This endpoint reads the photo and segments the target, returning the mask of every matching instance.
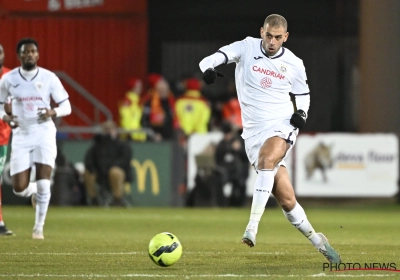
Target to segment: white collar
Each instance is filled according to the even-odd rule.
[[[36,76],[39,70],[37,66],[35,69],[28,71],[29,70],[24,70],[21,66],[20,68],[20,72],[21,74],[25,79],[29,81],[30,80]]]
[[[282,54],[283,50],[283,47],[281,46],[277,53],[275,55],[271,56],[268,57],[270,58],[274,58]]]

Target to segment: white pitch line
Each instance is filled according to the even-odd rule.
[[[13,253],[0,253],[0,257],[2,255],[11,255],[15,256],[24,255],[40,255],[61,256],[66,256],[70,255],[74,256],[79,255],[144,255],[148,253],[144,252],[101,252],[95,253],[97,252],[92,253],[84,252],[70,252],[72,253],[64,252],[57,252],[59,253],[53,252],[15,252]]]
[[[80,255],[147,255],[148,253],[144,251],[136,251],[132,252],[92,252],[94,253],[86,252],[11,252],[1,253],[0,251],[0,256],[3,255],[13,256],[26,255],[41,255],[60,256],[64,256],[73,255],[71,256]],[[260,255],[284,255],[289,253],[287,252],[250,252],[247,254]],[[231,254],[234,252],[205,252],[201,251],[203,252],[184,252],[184,254],[213,254],[211,255],[220,254]],[[300,254],[304,256],[304,253]]]

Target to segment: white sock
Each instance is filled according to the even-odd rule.
[[[286,218],[290,221],[292,225],[296,227],[304,236],[308,238],[313,245],[317,248],[321,245],[322,240],[320,236],[316,234],[316,233],[312,226],[308,220],[306,214],[304,210],[298,202],[296,202],[296,204],[294,208],[289,212],[287,212],[283,211],[284,214]]]
[[[42,230],[44,225],[49,204],[51,195],[50,188],[50,180],[44,179],[40,179],[42,180],[37,180],[37,186],[36,203],[36,207],[35,222],[34,229]]]
[[[15,192],[17,191],[13,190],[14,194],[21,197],[30,197],[33,193],[37,193],[37,183],[35,182],[30,182],[26,189],[20,192]]]
[[[258,174],[255,183],[253,192],[253,196],[251,209],[250,220],[247,229],[251,229],[257,233],[258,225],[263,214],[268,200],[270,196],[273,187],[274,179],[274,170],[268,170],[262,169],[264,170],[258,170]]]

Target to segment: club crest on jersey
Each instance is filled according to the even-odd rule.
[[[268,88],[272,85],[272,80],[268,77],[264,77],[261,81],[260,83],[261,87],[265,89]]]
[[[41,82],[36,82],[36,86],[39,90],[43,87],[43,83]]]
[[[33,103],[29,102],[27,104],[26,102],[25,108],[27,111],[32,112],[34,111],[35,107],[35,105]]]
[[[284,73],[287,71],[287,66],[283,64],[281,64],[280,70],[283,74]]]

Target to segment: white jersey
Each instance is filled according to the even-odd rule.
[[[0,82],[0,103],[6,102],[7,98],[11,95],[12,103],[12,114],[16,116],[19,124],[19,129],[31,129],[40,124],[54,126],[53,121],[49,117],[47,121],[41,123],[38,122],[38,108],[51,108],[51,98],[58,104],[68,99],[69,97],[58,77],[52,72],[43,68],[39,67],[36,75],[32,79],[26,80],[22,75],[20,66],[7,73],[3,76]]]
[[[269,125],[279,120],[290,119],[295,110],[289,94],[300,95],[309,94],[309,89],[305,69],[303,62],[288,49],[282,47],[275,56],[269,57],[264,50],[262,46],[262,39],[248,37],[245,39],[223,47],[218,51],[225,56],[225,63],[236,62],[235,76],[236,88],[241,107],[242,114],[243,132],[242,137],[245,139],[269,128]],[[212,65],[203,65],[200,62],[200,66],[204,72],[209,67],[215,67]]]

